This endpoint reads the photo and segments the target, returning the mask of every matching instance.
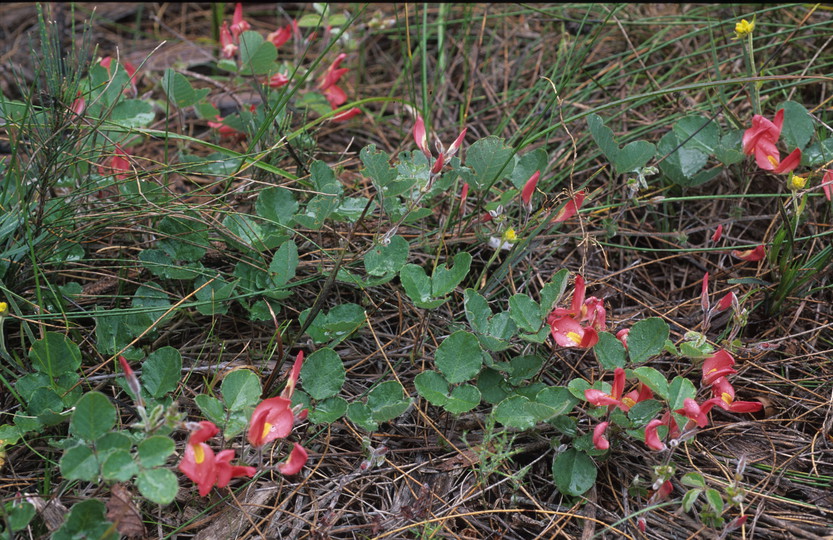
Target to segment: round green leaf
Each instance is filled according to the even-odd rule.
[[[173,501],[177,493],[179,488],[177,479],[173,472],[164,468],[156,468],[143,471],[137,477],[136,484],[142,496],[157,504],[166,505]]]
[[[247,369],[241,369],[232,372],[225,376],[221,384],[221,389],[223,400],[230,411],[241,411],[248,407],[253,406],[259,402],[262,391],[260,380],[254,373]]]
[[[443,341],[436,351],[435,362],[437,366],[449,383],[454,384],[467,381],[477,376],[482,366],[482,352],[476,336],[470,333],[461,330],[454,333]]]
[[[417,392],[430,403],[437,406],[444,406],[448,400],[449,385],[442,375],[432,370],[428,370],[420,373],[416,376],[414,382]]]
[[[406,264],[409,252],[409,244],[403,237],[396,235],[390,238],[390,242],[386,245],[381,244],[377,244],[366,253],[364,257],[364,264],[367,274],[373,276],[383,276],[388,274],[397,272]]]
[[[77,480],[92,481],[98,474],[98,461],[90,448],[84,445],[78,445],[67,450],[61,458],[59,464],[61,473],[66,480]]]
[[[343,416],[347,412],[348,404],[343,398],[337,396],[326,399],[318,403],[315,407],[309,414],[310,421],[315,424],[328,424],[334,422]]]
[[[396,381],[386,381],[373,388],[368,395],[367,404],[372,413],[373,420],[377,422],[385,422],[397,417],[405,412],[411,403],[411,399],[403,399],[404,390],[401,384]]]
[[[139,472],[138,467],[129,452],[122,450],[118,450],[111,453],[105,460],[102,466],[102,476],[107,480],[113,480],[121,482],[126,482]]]
[[[360,402],[353,402],[348,405],[347,414],[348,419],[361,428],[367,431],[373,431],[377,430],[379,426],[377,422],[373,420],[372,414],[369,408],[364,404]]]
[[[156,435],[148,438],[139,443],[137,450],[139,458],[142,464],[145,468],[160,466],[164,464],[168,457],[174,452],[175,448],[174,442],[168,436]]]
[[[124,450],[129,451],[132,445],[131,438],[122,432],[109,432],[99,437],[95,442],[96,451],[100,454],[105,454],[117,450]]]
[[[571,448],[555,457],[553,462],[552,471],[554,480],[559,490],[566,495],[577,496],[581,495],[593,486],[597,474],[597,470],[592,459],[586,454]]]
[[[531,411],[529,406],[531,402],[527,397],[519,395],[512,395],[499,403],[493,410],[492,414],[495,420],[506,426],[521,429],[528,429],[533,428],[537,420],[536,415]]]
[[[159,398],[176,389],[181,375],[182,365],[181,355],[178,350],[169,346],[165,346],[151,353],[142,365],[141,381],[143,386],[152,397]]]
[[[803,149],[811,139],[814,133],[814,124],[813,119],[804,106],[799,103],[791,101],[786,101],[780,105],[784,110],[784,119],[782,133],[787,154],[791,152],[796,148]]]
[[[221,401],[211,396],[204,394],[199,394],[194,398],[195,402],[207,419],[216,424],[222,424],[225,420],[225,409]]]
[[[36,370],[57,378],[68,371],[75,371],[80,367],[81,357],[79,347],[62,334],[47,331],[42,339],[37,340],[32,346],[29,352],[29,356]]]
[[[476,387],[469,384],[465,384],[458,387],[453,390],[447,402],[444,406],[445,410],[453,414],[459,414],[470,411],[480,404],[481,398],[480,392]]]
[[[653,393],[664,399],[668,399],[668,383],[664,376],[657,370],[653,368],[645,366],[643,366],[633,370],[640,382],[641,382],[650,388]]]
[[[633,363],[639,363],[644,361],[653,356],[662,352],[665,342],[668,338],[669,334],[669,328],[667,323],[658,317],[653,317],[637,322],[631,329],[628,336],[628,353],[630,358]]]
[[[345,371],[342,360],[334,350],[329,348],[323,348],[314,352],[304,361],[301,371],[304,389],[313,399],[321,400],[338,394],[345,380]]]
[[[535,401],[546,406],[551,409],[551,414],[549,418],[539,418],[539,420],[548,420],[555,416],[564,415],[570,412],[579,401],[566,387],[554,386],[544,388],[537,393]]]
[[[607,332],[598,332],[599,341],[593,348],[598,361],[605,370],[612,370],[618,367],[624,368],[626,361],[626,352],[624,347],[620,341],[613,335]]]
[[[93,538],[101,540],[115,540],[119,537],[112,523],[107,520],[105,513],[106,509],[104,503],[96,499],[89,499],[78,503],[73,506],[63,526],[52,534],[51,540],[71,540]]]
[[[92,441],[111,430],[116,424],[116,409],[105,395],[99,392],[88,392],[78,400],[70,422],[70,432],[77,437],[88,441]]]
[[[8,516],[9,526],[13,532],[23,530],[30,522],[36,512],[34,505],[28,502],[16,503],[9,502],[5,504],[5,509]]]

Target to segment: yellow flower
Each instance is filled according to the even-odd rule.
[[[799,190],[804,188],[806,184],[807,178],[796,175],[791,175],[788,183],[788,187],[792,190]]]
[[[2,316],[6,314],[8,310],[8,304],[5,302],[0,302],[0,316]]]
[[[511,227],[509,227],[503,234],[503,241],[511,243],[516,241],[517,237],[515,230]]]
[[[755,26],[754,19],[751,23],[744,19],[743,18],[740,22],[736,23],[735,28],[736,37],[739,38],[745,37],[753,32]]]

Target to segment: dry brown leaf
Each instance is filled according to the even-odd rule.
[[[143,537],[146,533],[140,510],[133,501],[131,494],[127,488],[122,484],[114,484],[111,489],[111,496],[106,504],[107,512],[106,517],[116,525],[116,529],[122,534],[128,537]]]

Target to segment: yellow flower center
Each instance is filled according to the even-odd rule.
[[[3,315],[7,312],[8,308],[8,304],[5,302],[0,302],[0,316]]]
[[[636,403],[634,400],[628,397],[623,397],[621,400],[623,404],[629,408],[632,408]]]
[[[733,398],[731,394],[725,392],[721,394],[721,398],[727,405],[731,405]]]
[[[194,453],[195,461],[197,464],[201,464],[204,461],[205,457],[204,451],[201,444],[193,445],[192,446]]]
[[[566,335],[568,338],[576,344],[580,344],[582,340],[582,336],[577,333],[573,332],[567,332]]]
[[[779,164],[778,160],[773,156],[772,155],[768,155],[767,158],[767,160],[771,163],[773,167],[777,167]]]
[[[265,421],[263,431],[260,438],[264,439],[268,435],[272,428],[272,424],[271,424]]]
[[[517,238],[516,232],[515,232],[514,228],[510,227],[504,232],[503,236],[503,240],[509,242],[514,242]]]

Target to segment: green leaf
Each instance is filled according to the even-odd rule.
[[[345,381],[346,375],[343,363],[340,357],[332,348],[321,348],[311,354],[304,362],[301,369],[301,377],[304,389],[313,399],[322,400],[334,396],[339,393]]]
[[[526,153],[522,156],[515,154],[514,159],[514,167],[510,179],[512,183],[516,188],[521,189],[535,172],[539,170],[543,176],[548,164],[548,158],[546,150],[542,148],[538,148]]]
[[[550,418],[539,418],[540,422],[549,420],[553,417],[568,414],[580,400],[571,394],[568,388],[559,386],[545,387],[537,393],[535,400],[536,402],[547,406],[550,410]]]
[[[99,454],[104,454],[118,450],[122,450],[129,451],[132,445],[132,441],[130,437],[121,432],[108,432],[99,437],[95,442],[95,447]]]
[[[34,516],[36,512],[34,505],[27,502],[10,501],[5,504],[5,511],[8,516],[9,526],[12,532],[20,531],[27,527]]]
[[[615,141],[613,131],[605,125],[601,117],[595,114],[590,114],[587,118],[588,126],[592,137],[601,150],[605,157],[610,163],[614,163],[619,154],[619,146]]]
[[[468,149],[466,155],[466,164],[473,172],[470,182],[474,190],[483,190],[489,188],[503,178],[511,175],[514,168],[513,156],[515,151],[510,147],[505,146],[503,139],[495,136],[490,136],[473,143]]]
[[[415,306],[426,309],[433,309],[444,303],[446,299],[433,299],[432,293],[431,280],[426,274],[423,268],[415,264],[408,264],[403,266],[400,272],[400,281],[407,295],[411,299]]]
[[[720,140],[720,144],[715,151],[715,157],[723,164],[727,166],[742,162],[746,157],[741,150],[742,130],[731,130],[723,135]]]
[[[723,512],[724,506],[724,502],[720,492],[713,488],[705,489],[705,495],[709,505],[715,513],[719,515]]]
[[[173,472],[165,468],[155,468],[142,471],[138,476],[136,480],[136,484],[142,496],[155,503],[163,505],[167,505],[173,501],[178,491],[179,487],[177,479]]]
[[[572,496],[580,496],[592,487],[596,480],[597,470],[593,460],[585,453],[571,448],[557,455],[553,462],[552,473],[557,488],[564,494]]]
[[[527,295],[522,293],[513,294],[509,299],[510,315],[519,328],[527,332],[534,333],[540,329],[544,318],[541,313],[541,306]]]
[[[546,318],[560,300],[566,289],[570,272],[566,269],[561,269],[553,275],[551,279],[542,289],[540,293],[540,316],[542,320]]]
[[[108,117],[108,121],[123,127],[130,128],[145,127],[152,123],[155,117],[155,113],[152,106],[148,101],[129,99],[120,102],[114,107],[111,113]]]
[[[684,495],[682,499],[682,507],[685,512],[689,512],[696,502],[702,492],[702,489],[689,489]]]
[[[367,431],[374,431],[378,429],[379,425],[375,420],[374,422],[370,409],[364,404],[360,402],[353,402],[348,405],[347,414],[348,419],[358,426],[358,427]]]
[[[299,259],[297,248],[294,241],[290,239],[283,243],[274,255],[269,267],[269,274],[273,285],[278,288],[282,287],[295,277]]]
[[[233,411],[229,411],[229,416],[223,427],[223,438],[227,441],[231,440],[247,428],[252,412],[252,408],[245,408],[247,409]]]
[[[792,152],[795,148],[803,149],[811,139],[814,133],[814,125],[813,120],[809,113],[804,106],[799,103],[791,101],[786,101],[781,104],[779,108],[784,108],[784,121],[781,133],[788,153]]]
[[[420,373],[415,377],[414,382],[417,393],[433,405],[442,406],[448,402],[449,384],[441,374],[432,370],[427,370]]]
[[[99,464],[93,452],[88,446],[83,445],[79,445],[71,448],[66,451],[61,458],[59,464],[62,476],[67,480],[75,480],[92,481],[98,476],[99,470]]]
[[[246,31],[241,34],[239,38],[240,70],[240,75],[265,75],[274,70],[276,66],[275,62],[277,58],[277,49],[271,41],[265,41],[257,32],[251,31]]]
[[[680,480],[683,485],[689,487],[697,488],[701,488],[705,489],[706,487],[705,479],[700,473],[691,472],[683,475]]]
[[[455,384],[467,381],[475,377],[482,367],[483,355],[476,336],[470,333],[461,330],[452,334],[441,343],[435,354],[435,363],[449,383]]]
[[[338,304],[333,309],[326,313],[319,312],[313,322],[309,325],[307,332],[316,344],[330,341],[330,348],[348,337],[365,323],[366,317],[364,310],[361,306],[352,303]],[[311,308],[307,308],[299,315],[299,323],[304,324]]]
[[[65,372],[76,371],[81,365],[81,356],[79,347],[62,334],[51,332],[46,332],[43,338],[35,341],[29,351],[29,357],[35,369],[54,378],[61,377]]]
[[[509,381],[513,385],[519,385],[524,381],[533,377],[537,374],[543,364],[543,359],[536,355],[525,355],[512,358],[509,363],[511,371]]]
[[[292,217],[297,211],[299,206],[292,192],[285,188],[278,186],[274,186],[262,190],[258,196],[255,206],[257,214],[265,219],[275,222],[282,225],[288,225],[292,222]]]
[[[445,410],[452,414],[459,414],[470,411],[480,404],[481,398],[481,394],[477,388],[469,384],[465,384],[457,387],[451,393],[446,404],[444,406]]]
[[[631,329],[628,336],[628,352],[631,362],[636,363],[641,363],[662,352],[665,342],[668,338],[670,331],[667,323],[658,317],[652,317],[638,322]]]
[[[195,91],[186,77],[176,72],[172,68],[167,68],[164,73],[162,81],[162,86],[167,98],[179,108],[185,108],[193,105],[207,96],[211,89],[202,89]]]
[[[672,381],[669,387],[668,404],[671,411],[682,409],[684,406],[684,401],[686,398],[695,399],[697,394],[697,390],[691,381],[684,377],[676,376]]]
[[[207,285],[203,287],[210,279],[203,277],[197,278],[194,283],[194,286],[197,290],[194,297],[202,303],[195,306],[197,311],[201,314],[208,316],[223,315],[227,313],[229,309],[228,301],[234,293],[236,286],[236,282],[229,283],[224,280],[218,275]]]
[[[0,425],[0,448],[15,445],[19,440],[23,434],[21,430],[18,426],[10,424]]]
[[[398,272],[406,263],[409,253],[409,244],[403,237],[396,235],[391,237],[389,242],[386,246],[380,243],[374,245],[364,256],[364,264],[367,274],[373,276],[382,276]]]
[[[104,503],[96,499],[88,499],[74,505],[70,511],[66,521],[62,527],[53,533],[50,540],[78,540],[85,539],[108,540],[117,540],[119,536],[113,524],[106,519]]]
[[[410,406],[412,401],[409,398],[403,399],[404,389],[400,383],[396,381],[385,381],[374,388],[369,392],[367,400],[367,407],[371,410],[373,421],[380,423],[394,419],[404,413]]]
[[[360,158],[364,166],[362,173],[373,181],[378,191],[382,191],[383,188],[395,180],[397,176],[397,170],[390,166],[390,157],[385,153],[377,150],[375,146],[371,144],[363,148],[360,152]]]
[[[667,400],[669,395],[668,392],[668,383],[664,376],[654,368],[643,366],[633,370],[634,373],[640,381],[651,389],[653,393]],[[630,336],[629,338],[629,348],[630,346]]]
[[[176,263],[165,251],[158,249],[147,249],[140,252],[138,257],[143,266],[154,275],[170,279],[184,280],[193,279],[199,276],[200,272],[203,268],[201,264],[197,263],[181,264]]]
[[[662,137],[658,145],[659,154],[666,157],[659,164],[659,168],[666,177],[676,184],[686,187],[693,187],[701,184],[710,179],[707,175],[696,176],[698,172],[707,164],[708,156],[696,148],[689,148],[680,145],[680,140],[672,130]]]
[[[314,409],[309,414],[310,421],[314,424],[331,424],[343,416],[347,411],[348,405],[346,400],[338,396],[334,396],[326,399],[317,403]]]
[[[585,380],[580,378],[574,378],[568,383],[567,387],[570,393],[579,400],[584,401],[585,399],[585,391],[591,388],[591,384]]]
[[[209,246],[208,231],[205,225],[199,222],[197,216],[188,216],[192,219],[185,219],[181,217],[166,216],[157,224],[161,237],[157,244],[159,248],[163,250],[174,259],[195,262],[202,258]]]
[[[125,450],[116,450],[108,455],[102,465],[102,475],[105,480],[111,480],[119,482],[124,482],[128,481],[140,471],[133,458],[129,452]]]
[[[204,394],[199,394],[194,398],[195,402],[207,419],[218,425],[222,425],[225,421],[225,409],[221,401],[211,396]]]
[[[486,368],[482,370],[478,376],[476,384],[481,394],[482,399],[493,405],[499,403],[509,395],[510,388],[507,383],[499,372],[490,368]]]
[[[74,436],[87,441],[92,441],[111,430],[115,425],[116,421],[116,409],[105,395],[99,392],[91,391],[83,395],[76,404],[70,423],[70,431]]]
[[[639,140],[628,143],[624,148],[620,150],[616,158],[613,163],[617,173],[622,174],[630,172],[634,172],[644,167],[656,154],[656,148],[654,144],[647,141]]]
[[[253,372],[247,369],[239,369],[232,372],[225,376],[221,384],[221,391],[226,408],[230,411],[242,411],[249,407],[253,406],[259,402],[262,391],[260,380]]]
[[[679,141],[686,141],[684,147],[698,150],[708,155],[714,155],[720,143],[719,139],[720,135],[717,123],[701,115],[692,115],[684,118],[676,122],[672,129],[677,135]]]
[[[181,375],[182,367],[181,355],[178,350],[169,346],[165,346],[151,353],[143,364],[141,377],[142,385],[152,397],[159,398],[176,389]]]
[[[533,428],[539,419],[530,406],[533,402],[525,396],[514,394],[501,401],[492,411],[492,417],[498,422],[506,426],[523,430]]]
[[[137,451],[139,459],[143,467],[148,468],[160,466],[164,465],[167,459],[175,450],[174,442],[167,436],[157,435],[146,438],[137,445]]]
[[[128,324],[137,335],[153,324],[158,319],[161,323],[172,318],[173,312],[169,313],[166,317],[162,318],[171,306],[168,296],[160,286],[154,282],[150,281],[138,288],[132,299],[132,306],[143,312],[128,315]]]
[[[624,368],[626,361],[626,351],[620,340],[613,335],[607,332],[598,332],[599,342],[592,348],[598,361],[605,370],[612,370],[618,367]]]
[[[453,265],[450,269],[447,264],[441,265],[436,268],[432,277],[432,293],[434,297],[441,297],[446,295],[453,291],[465,277],[468,273],[471,265],[472,257],[468,252],[462,251],[455,255],[453,261]]]
[[[664,408],[664,404],[656,400],[650,399],[636,403],[628,412],[627,417],[631,422],[633,427],[637,428],[645,425],[657,416]]]

